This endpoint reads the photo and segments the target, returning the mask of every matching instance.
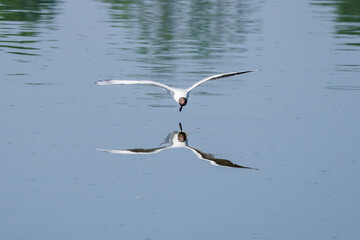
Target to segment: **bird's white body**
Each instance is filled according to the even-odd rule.
[[[172,92],[173,98],[176,101],[174,102],[178,102],[181,97],[183,97],[187,99],[189,98],[189,91],[186,89],[173,88],[173,94]]]
[[[218,79],[232,76],[251,72],[258,71],[260,70],[249,70],[251,71],[233,72],[214,75],[199,81],[194,84],[190,87],[186,89],[177,88],[171,87],[161,83],[153,81],[145,80],[140,81],[124,80],[105,80],[96,82],[97,85],[130,85],[137,84],[152,85],[156,86],[161,87],[169,92],[173,97],[176,102],[180,104],[180,112],[182,108],[182,107],[186,105],[189,98],[189,93],[198,86],[208,81],[210,81]]]

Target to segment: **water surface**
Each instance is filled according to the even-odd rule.
[[[289,239],[356,239],[359,234],[360,199],[359,188],[360,123],[359,2],[350,0],[332,1],[110,1],[81,0],[77,1],[10,1],[0,0],[0,7],[0,213],[0,239]],[[94,81],[109,78],[158,81],[176,87],[186,87],[212,74],[261,68],[260,72],[242,75],[203,84],[193,92],[188,104],[181,113],[171,97],[160,88],[144,86],[95,86]],[[168,133],[179,132],[180,121],[187,137],[187,144],[203,153],[199,154],[184,146],[160,151],[153,154],[112,154],[95,149],[155,149],[170,145],[161,145]],[[230,167],[204,161],[203,157],[225,160],[253,169]]]

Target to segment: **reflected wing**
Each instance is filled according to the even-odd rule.
[[[173,88],[161,83],[152,81],[145,80],[141,81],[123,80],[103,80],[101,81],[97,81],[96,84],[99,85],[132,85],[136,84],[151,85],[157,86],[163,88],[171,93],[175,92]]]
[[[256,168],[254,168],[242,166],[232,163],[230,160],[225,159],[215,158],[213,154],[203,152],[195,148],[190,147],[188,146],[194,153],[194,154],[198,156],[198,158],[210,161],[210,163],[214,165],[221,166],[237,168],[254,169],[259,170]]]
[[[251,70],[247,71],[238,72],[224,73],[211,76],[200,81],[194,84],[186,90],[191,91],[198,86],[208,81],[216,80],[222,78],[224,78],[236,75],[243,74],[251,72],[260,71],[258,70]]]
[[[163,143],[159,144],[161,145],[168,144],[171,146],[173,143],[173,136],[179,132],[175,131],[171,132],[173,133],[168,134],[166,138],[164,139]]]
[[[114,149],[95,149],[98,151],[103,151],[111,153],[120,154],[150,154],[157,153],[167,148],[168,147],[160,147],[158,148],[146,149],[142,148],[130,149],[118,150]]]

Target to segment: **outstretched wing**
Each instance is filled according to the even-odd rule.
[[[128,85],[139,84],[148,85],[152,85],[164,88],[166,90],[172,93],[174,92],[174,90],[173,88],[161,83],[147,80],[140,81],[124,80],[103,80],[101,81],[97,81],[96,84],[99,85]]]
[[[258,70],[251,70],[247,71],[237,72],[224,73],[211,76],[204,79],[194,84],[186,90],[190,92],[191,91],[198,86],[208,81],[216,80],[222,78],[224,78],[236,75],[243,74],[251,72],[260,71]]]
[[[108,153],[123,154],[150,154],[157,153],[167,148],[168,147],[158,147],[160,148],[145,149],[141,148],[133,149],[115,150],[111,149],[97,149],[95,150],[101,151],[110,152]]]
[[[249,167],[241,166],[233,163],[229,160],[225,159],[215,158],[213,154],[203,152],[195,148],[188,146],[198,157],[198,158],[206,160],[210,162],[211,164],[219,166],[231,167],[235,168],[254,169],[258,170],[259,169]]]

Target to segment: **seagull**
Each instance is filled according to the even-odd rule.
[[[188,145],[187,133],[183,132],[181,123],[179,123],[180,128],[180,132],[174,131],[168,135],[164,142],[161,145],[167,144],[167,146],[162,146],[154,148],[145,148],[123,149],[94,149],[100,151],[107,152],[115,154],[151,154],[158,153],[164,150],[174,148],[185,148],[189,149],[200,159],[204,160],[209,161],[211,165],[228,167],[237,168],[252,169],[259,170],[256,168],[246,167],[232,163],[230,160],[225,159],[217,158],[212,154],[203,152],[200,150]]]
[[[183,107],[187,104],[189,97],[189,93],[197,87],[205,82],[215,80],[232,76],[242,74],[258,71],[260,70],[249,70],[247,71],[235,72],[225,73],[214,75],[201,80],[197,82],[188,88],[186,89],[177,88],[171,87],[161,83],[153,81],[145,80],[105,80],[97,81],[96,84],[99,85],[126,85],[137,84],[152,85],[164,88],[167,92],[171,94],[176,102],[180,105],[179,111],[181,112]]]

